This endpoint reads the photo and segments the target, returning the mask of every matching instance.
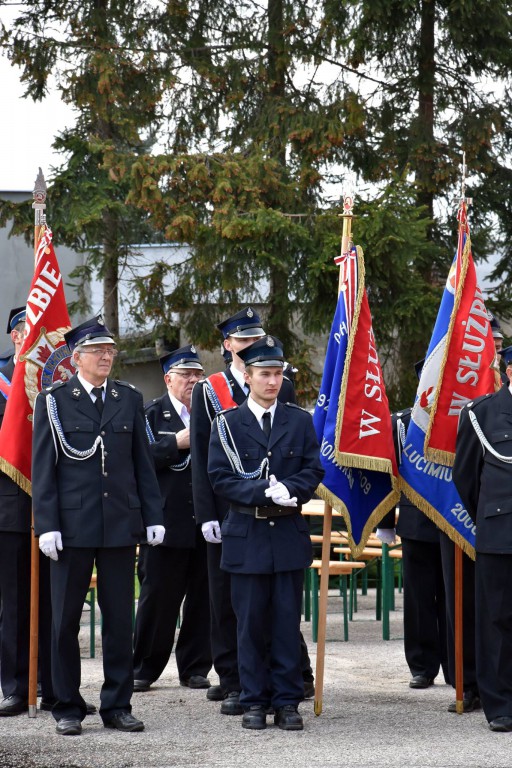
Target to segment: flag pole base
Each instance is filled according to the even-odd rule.
[[[31,718],[35,718],[37,715],[37,705],[32,705],[34,704],[28,706],[28,717]]]
[[[322,701],[320,700],[315,700],[314,703],[314,712],[315,716],[319,716],[322,712]]]

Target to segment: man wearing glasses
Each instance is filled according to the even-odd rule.
[[[142,731],[145,725],[132,715],[130,701],[133,690],[132,641],[132,616],[136,546],[145,528],[150,545],[160,544],[164,536],[161,498],[145,427],[142,394],[129,384],[108,378],[117,352],[112,335],[98,316],[69,331],[65,336],[77,374],[66,382],[60,382],[38,395],[34,415],[32,483],[35,529],[41,551],[51,559],[50,568],[53,619],[52,636],[52,682],[57,701],[52,710],[59,735],[79,735],[87,707],[79,691],[80,677],[79,623],[94,566],[97,572],[99,603],[102,615],[102,635],[104,682],[101,693],[100,713],[105,727],[125,731]]]
[[[190,457],[190,417],[192,390],[203,375],[203,368],[194,346],[187,345],[160,358],[167,392],[146,405],[145,410],[149,438],[164,506],[165,538],[161,547],[140,546],[138,573],[141,586],[135,625],[134,650],[134,692],[148,691],[152,683],[160,677],[170,659],[181,604],[184,600],[183,614],[175,652],[180,684],[193,689],[210,688],[207,675],[211,667],[210,622],[206,543],[196,521],[192,497],[192,481]]]

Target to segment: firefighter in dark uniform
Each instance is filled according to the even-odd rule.
[[[160,544],[165,534],[161,498],[145,425],[142,394],[129,384],[108,378],[116,351],[113,338],[99,315],[64,334],[78,373],[66,382],[57,384],[38,395],[34,415],[33,460],[32,474],[35,529],[41,551],[51,559],[50,568],[52,611],[52,681],[57,701],[52,711],[60,735],[79,735],[87,707],[79,691],[80,675],[79,622],[94,566],[97,572],[99,603],[102,615],[103,665],[105,680],[101,693],[100,713],[105,727],[126,731],[142,731],[145,725],[132,715],[130,701],[133,689],[132,642],[132,617],[136,547],[145,527],[149,543]]]
[[[194,346],[188,345],[160,357],[167,393],[147,404],[145,410],[149,437],[164,506],[165,538],[161,547],[141,546],[138,561],[138,573],[141,586],[135,624],[134,651],[134,691],[147,691],[152,683],[160,677],[171,655],[180,608],[183,601],[183,611],[175,655],[181,685],[193,688],[209,688],[208,673],[211,667],[210,622],[206,544],[195,518],[192,497],[189,426],[192,389],[203,374],[203,367]]]
[[[220,569],[221,551],[220,525],[228,510],[228,502],[214,493],[207,473],[208,451],[212,422],[216,414],[222,410],[245,402],[249,389],[244,380],[244,363],[237,353],[264,335],[259,316],[250,306],[223,321],[217,326],[224,338],[224,349],[231,360],[225,371],[214,374],[195,386],[192,397],[191,428],[191,448],[194,506],[195,515],[207,542],[207,551],[211,620],[211,639],[213,664],[221,685],[209,687],[206,698],[222,701],[221,713],[229,715],[240,715],[244,711],[239,702],[240,685],[238,669],[236,620],[231,603],[230,574]],[[314,694],[313,673],[304,641],[301,646],[303,674],[306,698]],[[284,378],[279,397],[281,402],[295,402],[294,386],[289,379]]]
[[[500,352],[505,362],[509,386],[503,386],[497,393],[486,395],[468,404],[461,410],[453,472],[453,479],[469,514],[476,525],[475,601],[476,611],[476,673],[482,706],[492,731],[512,731],[512,593],[510,587],[512,578],[512,347],[508,347]]]
[[[267,711],[271,706],[275,713],[274,721],[282,730],[300,730],[304,726],[297,708],[304,695],[301,665],[300,630],[303,572],[312,562],[312,549],[308,524],[300,513],[301,505],[311,498],[324,475],[319,458],[319,448],[310,415],[293,404],[282,404],[276,400],[282,383],[284,356],[279,340],[271,336],[265,336],[237,353],[245,363],[244,379],[250,386],[250,395],[243,404],[218,415],[212,428],[208,468],[214,492],[229,502],[229,511],[221,526],[222,544],[221,568],[231,575],[231,594],[238,625],[238,651],[241,688],[240,702],[244,710],[241,726],[252,729],[265,729]]]
[[[403,494],[400,499],[398,520],[395,531],[400,537],[402,545],[402,560],[404,584],[404,653],[411,673],[410,688],[427,689],[433,683],[441,667],[447,680],[448,672],[446,640],[446,607],[438,527]],[[398,464],[401,459],[401,454],[410,420],[412,408],[392,415],[394,443]],[[393,523],[395,514],[394,510],[382,520],[376,534],[388,544],[392,544],[394,539]]]
[[[2,625],[2,636],[0,658],[0,675],[3,698],[0,702],[0,716],[17,715],[28,710],[28,701],[31,545],[31,498],[7,475],[0,471],[0,586]],[[48,703],[52,701],[51,672],[49,661],[51,650],[51,621],[48,617],[49,611],[49,569],[41,557],[40,572],[40,598],[41,618],[39,630],[40,654],[40,669],[43,698],[42,707],[47,708]],[[10,311],[7,330],[14,344],[14,351],[3,362],[0,372],[0,425],[1,427],[16,363],[24,338],[25,307],[18,307]]]

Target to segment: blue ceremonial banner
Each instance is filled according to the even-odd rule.
[[[400,468],[400,485],[406,496],[473,559],[476,529],[453,483],[451,467],[429,460],[425,455],[425,437],[429,427],[431,411],[437,389],[441,367],[443,363],[452,313],[454,309],[457,286],[458,266],[456,253],[447,279],[435,325],[420,378],[416,397],[402,454]]]
[[[356,557],[361,553],[373,529],[387,512],[395,506],[400,495],[393,489],[393,476],[390,472],[373,470],[370,465],[375,466],[375,455],[359,456],[359,467],[339,465],[336,460],[337,450],[336,429],[339,413],[343,414],[342,384],[345,367],[349,362],[347,353],[353,345],[348,343],[357,331],[361,291],[358,293],[357,260],[354,250],[349,258],[349,265],[345,274],[351,273],[339,295],[328,343],[321,387],[313,416],[317,436],[321,446],[320,456],[325,472],[324,480],[317,490],[318,495],[334,509],[343,515],[346,523],[352,553]],[[359,329],[366,338],[374,338],[370,328]],[[361,390],[360,401],[364,402],[364,392]],[[363,463],[366,457],[368,461],[368,469]],[[382,430],[379,438],[375,429],[376,439],[382,438]],[[359,436],[359,420],[356,421]],[[345,421],[350,415],[345,413]]]

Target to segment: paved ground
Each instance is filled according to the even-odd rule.
[[[56,735],[52,715],[42,711],[34,720],[24,716],[0,719],[0,768],[232,768],[242,766],[261,768],[323,768],[327,766],[362,768],[393,766],[397,768],[485,768],[509,768],[512,764],[512,734],[491,733],[481,712],[464,715],[448,714],[445,709],[454,697],[450,687],[440,682],[424,692],[408,689],[409,674],[403,656],[401,600],[397,599],[397,609],[391,621],[391,642],[381,640],[381,627],[374,619],[374,596],[360,598],[359,611],[351,624],[349,643],[343,643],[337,597],[330,597],[323,713],[315,718],[312,700],[301,705],[306,727],[303,732],[282,732],[271,724],[264,732],[242,730],[240,718],[219,715],[217,703],[207,702],[204,692],[180,688],[173,656],[161,681],[148,693],[133,695],[133,713],[145,720],[146,730],[139,734],[125,734],[104,729],[98,715],[86,718],[82,737],[64,737]],[[82,666],[83,690],[87,700],[98,704],[102,675],[101,658],[89,659],[84,657]],[[311,641],[309,625],[304,624],[304,633],[312,653],[316,650]]]

